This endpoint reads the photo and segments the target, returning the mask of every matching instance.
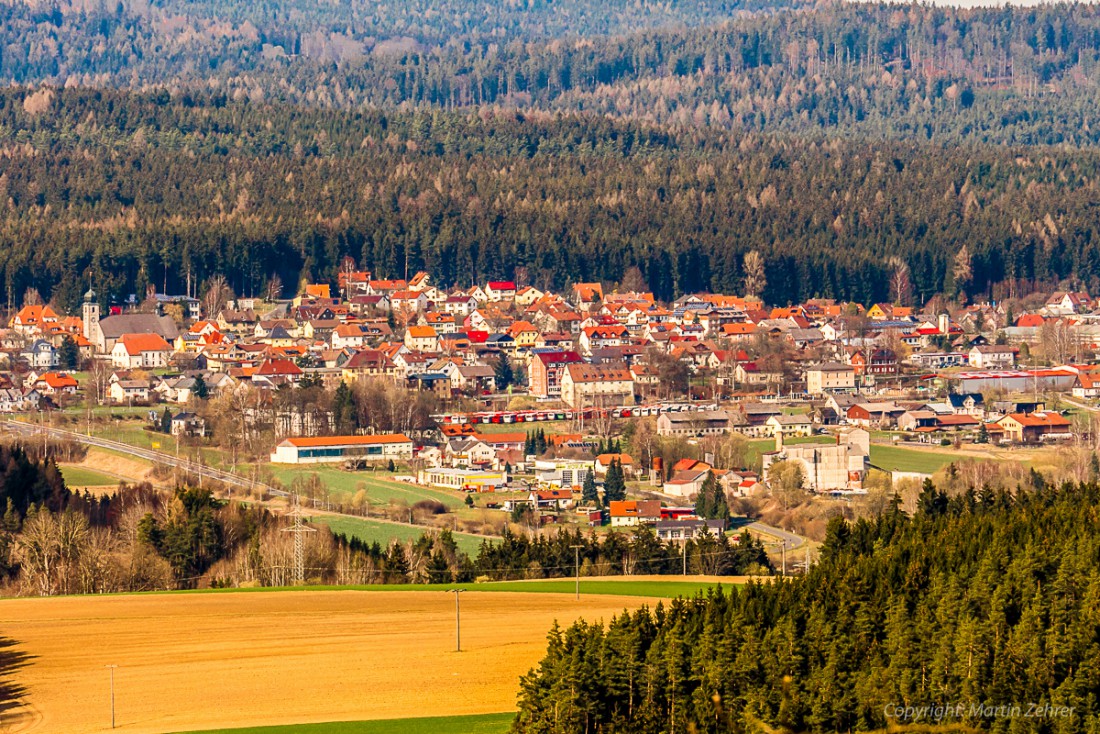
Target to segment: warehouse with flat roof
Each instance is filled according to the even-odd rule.
[[[383,460],[411,459],[413,454],[413,441],[403,434],[366,435],[287,438],[276,446],[271,456],[271,463],[292,464],[338,462],[350,459]]]

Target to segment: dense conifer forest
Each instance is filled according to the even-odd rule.
[[[1098,725],[1096,696],[1100,686],[1100,575],[1100,541],[1096,534],[1100,489],[1096,485],[1030,488],[1014,494],[974,490],[950,499],[927,484],[912,518],[895,508],[877,519],[849,525],[839,518],[831,523],[820,563],[806,576],[783,582],[752,585],[620,616],[606,626],[584,622],[550,632],[547,656],[524,680],[515,732],[736,732],[781,730],[815,732],[880,730],[888,725],[964,725],[969,730],[1040,733],[1095,731]]]
[[[575,114],[492,109],[461,111],[328,111],[194,93],[11,89],[0,92],[0,208],[0,287],[7,302],[16,302],[29,285],[71,309],[91,281],[107,297],[142,294],[148,284],[177,293],[221,272],[239,294],[261,294],[269,277],[333,280],[344,255],[388,278],[426,269],[446,287],[504,277],[559,288],[584,280],[618,281],[630,266],[639,266],[650,288],[662,299],[705,289],[736,293],[742,285],[744,254],[761,251],[769,273],[765,299],[779,304],[819,296],[875,301],[887,298],[891,257],[907,262],[918,302],[940,292],[974,298],[1025,294],[1038,285],[1073,279],[1085,287],[1100,287],[1100,224],[1095,216],[1100,153],[1089,148],[868,141],[663,126]],[[964,246],[972,258],[969,280],[955,283],[953,259]]]

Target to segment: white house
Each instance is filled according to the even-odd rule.
[[[125,334],[121,336],[114,346],[111,352],[112,363],[118,368],[159,368],[167,366],[171,354],[173,349],[164,338],[157,334]]]

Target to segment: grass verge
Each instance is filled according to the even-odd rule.
[[[503,734],[508,731],[515,713],[499,713],[462,716],[343,722],[229,729],[208,730],[201,732],[190,732],[186,734],[420,734]]]

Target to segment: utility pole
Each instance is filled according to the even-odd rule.
[[[682,575],[687,576],[687,558],[686,554],[687,544],[687,540],[685,539],[682,544],[682,563],[683,567],[682,571]]]
[[[118,666],[114,664],[104,666],[110,670],[110,698],[111,720],[111,728],[114,729],[116,727],[115,706],[114,671]]]
[[[570,546],[575,552],[575,597],[579,602],[579,550],[584,546],[580,545],[572,545]]]
[[[461,652],[461,638],[460,615],[460,595],[464,590],[460,588],[451,590],[450,593],[455,593],[456,633],[456,652]]]

